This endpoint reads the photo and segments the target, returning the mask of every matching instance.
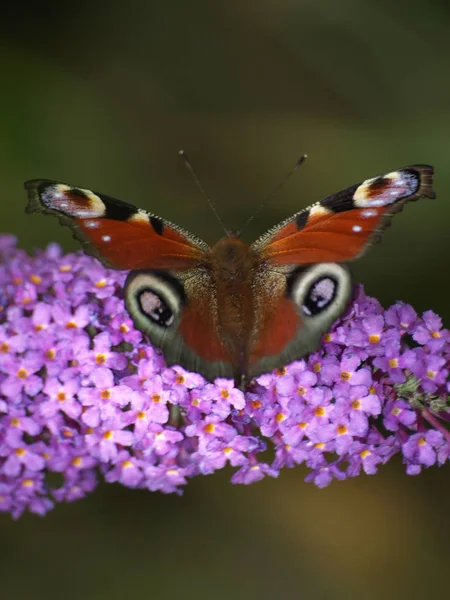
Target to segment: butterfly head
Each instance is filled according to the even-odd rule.
[[[253,265],[253,259],[249,245],[244,242],[239,236],[239,232],[230,232],[229,236],[224,237],[211,248],[211,260],[212,270],[221,281],[235,281],[239,279],[243,281],[247,280]]]

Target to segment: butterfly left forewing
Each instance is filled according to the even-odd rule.
[[[390,222],[392,215],[401,210],[405,203],[422,197],[435,198],[435,194],[432,188],[433,167],[426,165],[412,165],[362,182],[329,196],[315,205],[301,211],[274,228],[255,242],[253,247],[272,263],[279,264],[307,264],[321,262],[342,262],[354,259],[361,255],[374,243],[379,240],[383,231]]]
[[[81,242],[86,252],[98,258],[105,266],[130,271],[124,287],[125,305],[137,328],[147,335],[152,344],[162,349],[167,365],[181,365],[185,368],[199,373],[211,380],[217,377],[234,377],[236,369],[219,332],[217,304],[217,290],[211,275],[209,248],[205,243],[179,227],[130,204],[93,191],[49,180],[33,180],[25,183],[29,201],[27,212],[40,212],[58,217],[62,224],[71,228],[75,238]]]
[[[85,189],[50,180],[32,180],[25,183],[29,201],[26,212],[41,212],[56,216],[62,224],[71,228],[75,238],[81,242],[86,252],[101,260],[105,266],[118,269],[182,269],[191,268],[209,249],[205,243],[178,227],[158,217],[112,197]]]

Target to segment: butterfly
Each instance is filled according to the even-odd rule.
[[[241,382],[280,367],[317,349],[323,335],[345,310],[351,298],[352,286],[348,268],[345,263],[361,256],[377,241],[395,213],[401,210],[406,202],[422,197],[436,198],[432,186],[433,167],[419,164],[402,168],[361,182],[329,196],[278,224],[249,246],[236,232],[231,232],[211,247],[187,231],[155,215],[103,194],[51,180],[32,180],[25,183],[29,201],[26,212],[40,212],[58,217],[61,224],[70,227],[86,252],[98,258],[106,267],[129,271],[124,288],[125,305],[136,327],[147,335],[152,344],[160,348],[168,365],[178,365],[201,374],[209,381],[222,376]]]

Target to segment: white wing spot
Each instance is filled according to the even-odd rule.
[[[378,212],[379,211],[375,210],[367,209],[368,210],[364,210],[361,212],[361,216],[364,218],[368,218],[372,217],[377,216]]]
[[[358,225],[354,225],[352,228],[352,231],[357,232],[358,232],[362,231],[362,227]]]
[[[111,236],[107,235],[103,235],[102,237],[102,241],[105,242],[110,242],[111,240]]]
[[[91,229],[94,229],[98,227],[99,225],[99,221],[95,220],[90,220],[92,221],[85,221],[85,226]]]

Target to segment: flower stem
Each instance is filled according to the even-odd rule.
[[[423,408],[421,412],[423,417],[427,420],[429,424],[433,426],[436,430],[440,431],[448,443],[450,443],[450,432],[427,408]]]

